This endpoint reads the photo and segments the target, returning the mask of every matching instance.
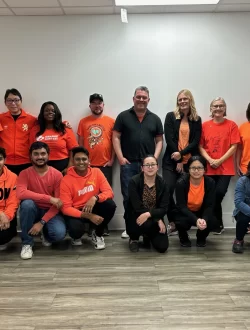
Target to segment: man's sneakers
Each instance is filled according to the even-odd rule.
[[[242,241],[240,241],[236,239],[235,238],[232,248],[232,252],[237,253],[243,253],[244,251],[244,243],[243,239]]]
[[[131,252],[138,252],[139,250],[139,243],[138,241],[134,241],[130,239],[129,242],[129,248]]]
[[[71,245],[74,246],[81,246],[82,245],[82,241],[81,238],[77,239],[75,239],[71,238]]]
[[[46,240],[45,236],[43,234],[41,235],[42,245],[46,247],[49,247],[53,244],[51,243],[50,242]]]
[[[95,249],[100,250],[105,249],[105,244],[104,239],[101,235],[101,237],[97,236],[95,231],[93,231],[92,234],[92,242],[95,248]]]
[[[220,235],[225,231],[224,227],[220,227],[219,229],[214,231],[213,234],[216,235]]]
[[[125,239],[129,238],[129,236],[126,231],[126,230],[122,232],[121,237],[121,238]]]
[[[23,245],[22,248],[21,253],[20,255],[23,260],[31,259],[33,255],[33,253],[32,246],[30,245]]]
[[[179,230],[178,234],[179,234],[180,245],[183,247],[191,247],[191,243],[188,233],[186,231],[180,232]]]

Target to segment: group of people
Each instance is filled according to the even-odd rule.
[[[80,120],[77,131],[78,141],[69,122],[62,120],[62,115],[57,105],[52,100],[44,103],[37,118],[27,113],[22,106],[22,96],[17,89],[7,89],[4,100],[8,111],[0,114],[0,188],[2,192],[0,204],[0,250],[6,249],[7,244],[16,234],[16,213],[19,206],[22,244],[21,258],[28,259],[33,255],[33,236],[41,234],[43,245],[48,246],[63,239],[68,231],[72,245],[82,245],[81,237],[88,231],[96,249],[105,249],[104,234],[109,235],[108,225],[115,212],[116,206],[113,200],[112,181],[112,166],[116,155],[120,165],[120,178],[123,200],[126,229],[122,234],[122,238],[129,238],[129,247],[132,252],[137,252],[140,246],[139,239],[142,235],[144,247],[153,246],[158,252],[165,252],[168,248],[168,235],[164,217],[167,216],[171,228],[178,231],[180,243],[184,248],[192,245],[187,231],[193,226],[197,227],[197,247],[204,247],[210,230],[220,235],[224,230],[221,203],[227,191],[231,177],[235,175],[235,158],[237,173],[241,176],[236,185],[235,198],[236,238],[233,244],[233,252],[243,253],[244,237],[248,230],[250,219],[250,134],[250,104],[247,110],[247,122],[238,127],[234,122],[226,118],[226,101],[220,97],[213,100],[210,105],[211,120],[203,123],[197,113],[193,96],[189,90],[183,90],[178,93],[175,110],[166,114],[164,129],[159,117],[147,108],[150,100],[148,87],[140,86],[135,91],[133,98],[133,107],[120,113],[115,120],[105,115],[103,95],[95,93],[89,99],[90,115]],[[163,178],[158,173],[158,160],[162,151],[164,134],[166,143],[166,149],[162,160]]]

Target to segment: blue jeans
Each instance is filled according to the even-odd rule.
[[[133,162],[130,164],[121,165],[120,170],[120,178],[121,190],[123,197],[123,201],[124,209],[125,211],[128,201],[129,198],[128,193],[128,187],[130,179],[135,175],[139,174],[141,171],[141,162]]]
[[[49,209],[42,209],[37,206],[32,200],[22,200],[20,207],[20,222],[22,231],[21,233],[22,245],[29,245],[33,246],[34,244],[33,236],[28,234],[29,230],[32,228],[33,224],[41,220],[43,216]],[[51,243],[63,240],[66,235],[66,228],[65,223],[63,217],[59,214],[57,214],[44,225],[43,229],[43,233],[46,240]]]

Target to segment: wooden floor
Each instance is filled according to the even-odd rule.
[[[95,251],[91,245],[90,240],[86,236],[83,247],[71,247],[69,238],[56,247],[46,248],[41,246],[41,242],[37,241],[33,259],[24,261],[19,258],[20,246],[17,238],[7,252],[0,252],[0,330],[70,330],[91,329],[114,330],[160,330],[164,329],[179,330],[189,330],[193,329],[212,330],[222,329],[233,330],[245,330],[250,328],[250,244],[246,244],[246,249],[244,255],[235,255],[230,251],[235,231],[229,230],[220,236],[210,236],[206,248],[196,248],[194,231],[191,235],[194,243],[192,248],[181,248],[177,237],[170,237],[170,247],[167,253],[162,255],[150,250],[133,254],[128,251],[128,241],[120,239],[120,233],[114,232],[106,240],[106,251]]]

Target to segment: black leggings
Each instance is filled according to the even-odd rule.
[[[113,217],[116,209],[116,205],[112,199],[109,199],[101,203],[96,203],[92,211],[93,214],[96,214],[104,218],[103,222],[100,225],[96,226],[91,222],[88,219],[71,217],[65,217],[67,227],[68,231],[70,237],[74,239],[78,239],[82,237],[86,230],[86,226],[85,225],[86,223],[90,223],[91,225],[95,226],[96,230],[96,235],[100,237],[103,235],[104,229],[111,220]]]
[[[236,227],[236,239],[240,241],[242,241],[243,240],[245,235],[247,231],[247,229],[250,225],[249,226],[250,221],[250,217],[248,216],[247,216],[241,212],[240,212],[235,216],[236,222],[237,220]]]
[[[136,224],[136,218],[130,217],[130,218],[125,220],[126,222],[126,230],[131,240],[139,240],[140,235],[147,235],[149,238],[153,246],[158,252],[163,253],[168,249],[169,243],[167,233],[163,234],[159,233],[160,227],[159,229],[158,223],[151,218],[150,218],[140,226]]]

